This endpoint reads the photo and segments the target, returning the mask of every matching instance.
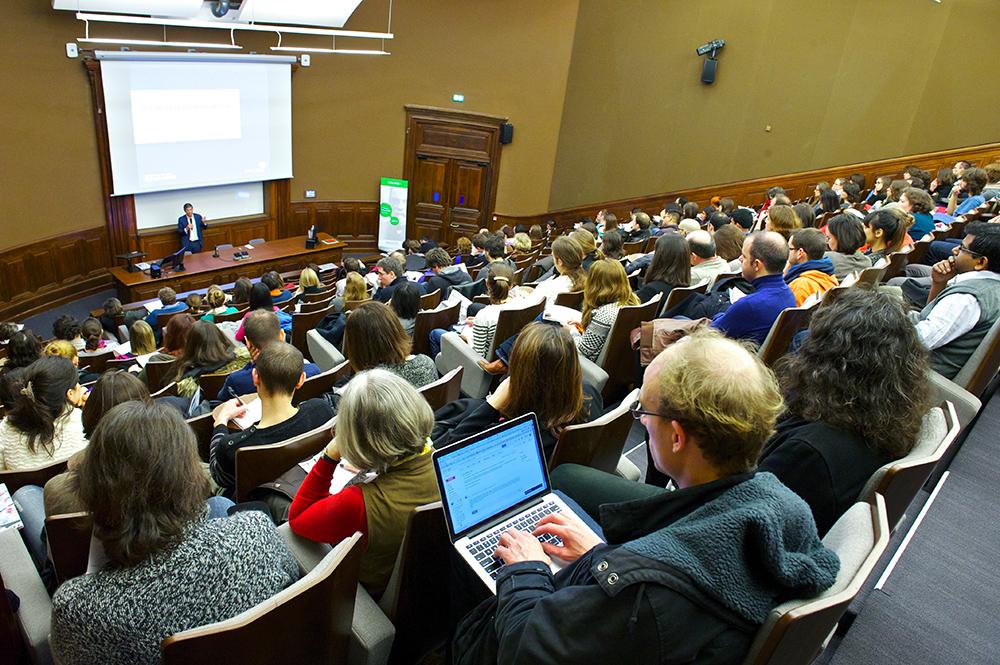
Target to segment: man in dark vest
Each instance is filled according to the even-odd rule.
[[[971,225],[961,245],[956,248],[952,257],[933,266],[931,274],[932,281],[927,305],[919,314],[915,323],[918,335],[926,347],[931,350],[931,365],[934,370],[950,379],[955,377],[978,347],[1000,315],[1000,225],[982,223]]]

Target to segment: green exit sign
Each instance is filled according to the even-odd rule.
[[[452,95],[452,101],[454,102],[461,103],[465,101],[465,99],[464,94],[456,93]]]

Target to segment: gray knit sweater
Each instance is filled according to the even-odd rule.
[[[161,641],[174,633],[228,619],[276,594],[299,578],[299,567],[267,516],[259,512],[241,512],[227,518],[197,520],[188,527],[179,543],[130,568],[109,568],[64,582],[53,597],[51,644],[56,661],[64,665],[98,664],[107,665],[159,664]]]

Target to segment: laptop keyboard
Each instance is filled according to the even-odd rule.
[[[467,550],[494,581],[505,563],[494,556],[500,536],[507,531],[516,530],[531,532],[539,521],[546,515],[553,513],[561,512],[558,505],[551,502],[542,504],[530,511],[522,514],[515,519],[496,527],[492,530],[481,535],[467,545]],[[562,544],[559,538],[550,534],[544,534],[536,538],[541,542],[547,542],[558,546]]]

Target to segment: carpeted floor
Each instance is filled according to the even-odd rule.
[[[81,320],[89,316],[92,310],[101,308],[105,300],[116,296],[116,290],[109,289],[86,297],[82,298],[20,321],[25,327],[44,339],[52,338],[52,325],[57,318],[64,314],[70,314]]]

